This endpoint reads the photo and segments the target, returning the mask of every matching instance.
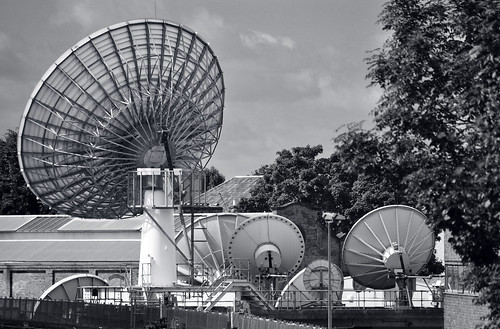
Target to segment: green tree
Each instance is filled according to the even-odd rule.
[[[383,94],[378,107],[374,110],[376,126],[385,140],[394,146],[402,141],[413,146],[398,154],[393,154],[395,163],[404,157],[418,160],[419,166],[404,177],[406,195],[417,202],[417,206],[423,209],[438,228],[450,230],[453,236],[450,242],[466,263],[472,263],[471,277],[474,286],[480,293],[479,301],[489,304],[491,310],[489,327],[494,328],[500,326],[500,305],[498,285],[489,283],[499,282],[500,216],[500,114],[498,110],[500,102],[500,7],[497,0],[393,0],[387,2],[380,17],[383,28],[393,32],[382,48],[375,52],[369,60],[371,81],[382,88]]]
[[[5,215],[47,214],[51,211],[39,201],[27,186],[25,181],[21,173],[18,161],[17,152],[17,133],[12,130],[8,130],[3,139],[0,139],[0,214]]]
[[[324,205],[330,202],[327,186],[328,187],[329,179],[327,174],[328,164],[328,160],[322,158],[316,159],[323,151],[322,146],[308,146],[304,147],[295,147],[290,150],[284,150],[277,152],[278,156],[273,164],[263,166],[254,173],[263,176],[263,181],[255,188],[251,192],[251,197],[242,199],[238,207],[238,211],[268,211],[274,207],[283,205],[292,202],[299,202],[307,204],[315,209],[332,208]]]
[[[209,167],[211,168],[205,168],[203,171],[205,175],[206,183],[206,190],[209,190],[224,182],[225,180],[225,176],[220,173],[220,171],[213,166]]]
[[[330,170],[329,174],[330,180],[329,189],[334,207],[333,211],[344,214],[346,220],[335,223],[337,232],[347,233],[355,222],[365,214],[378,207],[390,204],[400,203],[398,199],[397,186],[398,180],[387,170],[389,161],[388,154],[388,148],[373,131],[364,130],[354,125],[354,128],[349,128],[347,132],[341,134],[334,139],[335,149],[330,158]]]

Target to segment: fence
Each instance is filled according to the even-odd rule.
[[[146,307],[141,305],[129,306],[120,306],[79,302],[5,298],[0,298],[0,325],[8,323],[11,327],[66,328],[100,328],[104,329],[133,328],[159,328],[182,329],[227,329],[231,328],[246,329],[312,329],[321,327],[304,324],[261,318],[244,314],[233,313],[231,317],[226,313],[201,312],[183,309],[164,309],[162,313],[164,317],[160,319],[159,307]]]
[[[248,315],[244,315],[233,313],[231,321],[231,328],[246,329],[321,329],[325,327],[316,326],[305,324],[279,320],[261,318],[253,316]]]
[[[43,327],[94,328],[130,328],[139,327],[143,328],[145,324],[159,320],[159,308],[137,307],[86,303],[82,302],[24,299],[0,298],[0,321],[34,325]]]
[[[182,308],[167,308],[159,303],[155,305],[141,303],[129,305],[114,305],[99,303],[91,303],[80,301],[57,301],[26,299],[0,298],[0,323],[13,323],[18,326],[31,326],[51,328],[101,328],[105,329],[124,328],[142,328],[213,329],[235,328],[244,329],[299,329],[320,328],[311,325],[259,318],[246,314],[232,313],[232,317],[227,313],[199,312]],[[343,291],[343,296],[332,307],[349,308],[394,307],[398,297],[397,291],[367,291]],[[280,295],[281,300],[276,300],[278,309],[319,308],[327,308],[324,300],[317,301],[315,305],[303,304],[299,297],[305,293],[297,291],[286,295]],[[414,307],[438,306],[442,296],[437,297],[427,292],[414,291],[412,295]]]
[[[148,328],[161,328],[184,329],[230,329],[230,319],[228,314],[224,313],[200,312],[192,310],[180,309],[167,309],[164,313],[164,317],[159,321],[148,326]]]

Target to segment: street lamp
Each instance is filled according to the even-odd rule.
[[[330,226],[333,221],[337,216],[339,214],[328,213],[324,213],[323,216],[324,219],[327,224],[327,245],[328,251],[327,249],[328,255],[328,282],[327,286],[328,292],[327,291],[328,304],[327,309],[328,307],[328,325],[327,329],[332,329],[332,316],[331,309],[332,311],[331,288],[331,245]]]

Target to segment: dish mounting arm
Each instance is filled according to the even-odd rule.
[[[169,170],[173,170],[174,169],[173,164],[173,158],[171,149],[170,136],[170,132],[166,127],[162,127],[161,132],[161,142],[164,146],[167,159],[167,165]]]

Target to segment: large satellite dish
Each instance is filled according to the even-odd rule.
[[[207,43],[195,32],[183,26],[162,20],[145,19],[126,22],[107,27],[83,39],[61,56],[49,69],[35,88],[27,105],[20,124],[18,147],[20,166],[26,181],[34,194],[51,207],[64,214],[88,218],[118,218],[130,213],[127,204],[127,173],[141,167],[173,167],[194,170],[203,168],[211,157],[219,139],[222,125],[224,101],[224,85],[222,72],[217,58]]]
[[[400,274],[409,276],[418,274],[428,262],[434,250],[434,233],[426,223],[427,219],[422,213],[411,207],[400,205],[392,205],[376,209],[368,213],[355,223],[346,237],[343,250],[343,260],[347,270],[355,281],[364,286],[376,289],[385,289],[394,288],[396,283],[395,276]]]

